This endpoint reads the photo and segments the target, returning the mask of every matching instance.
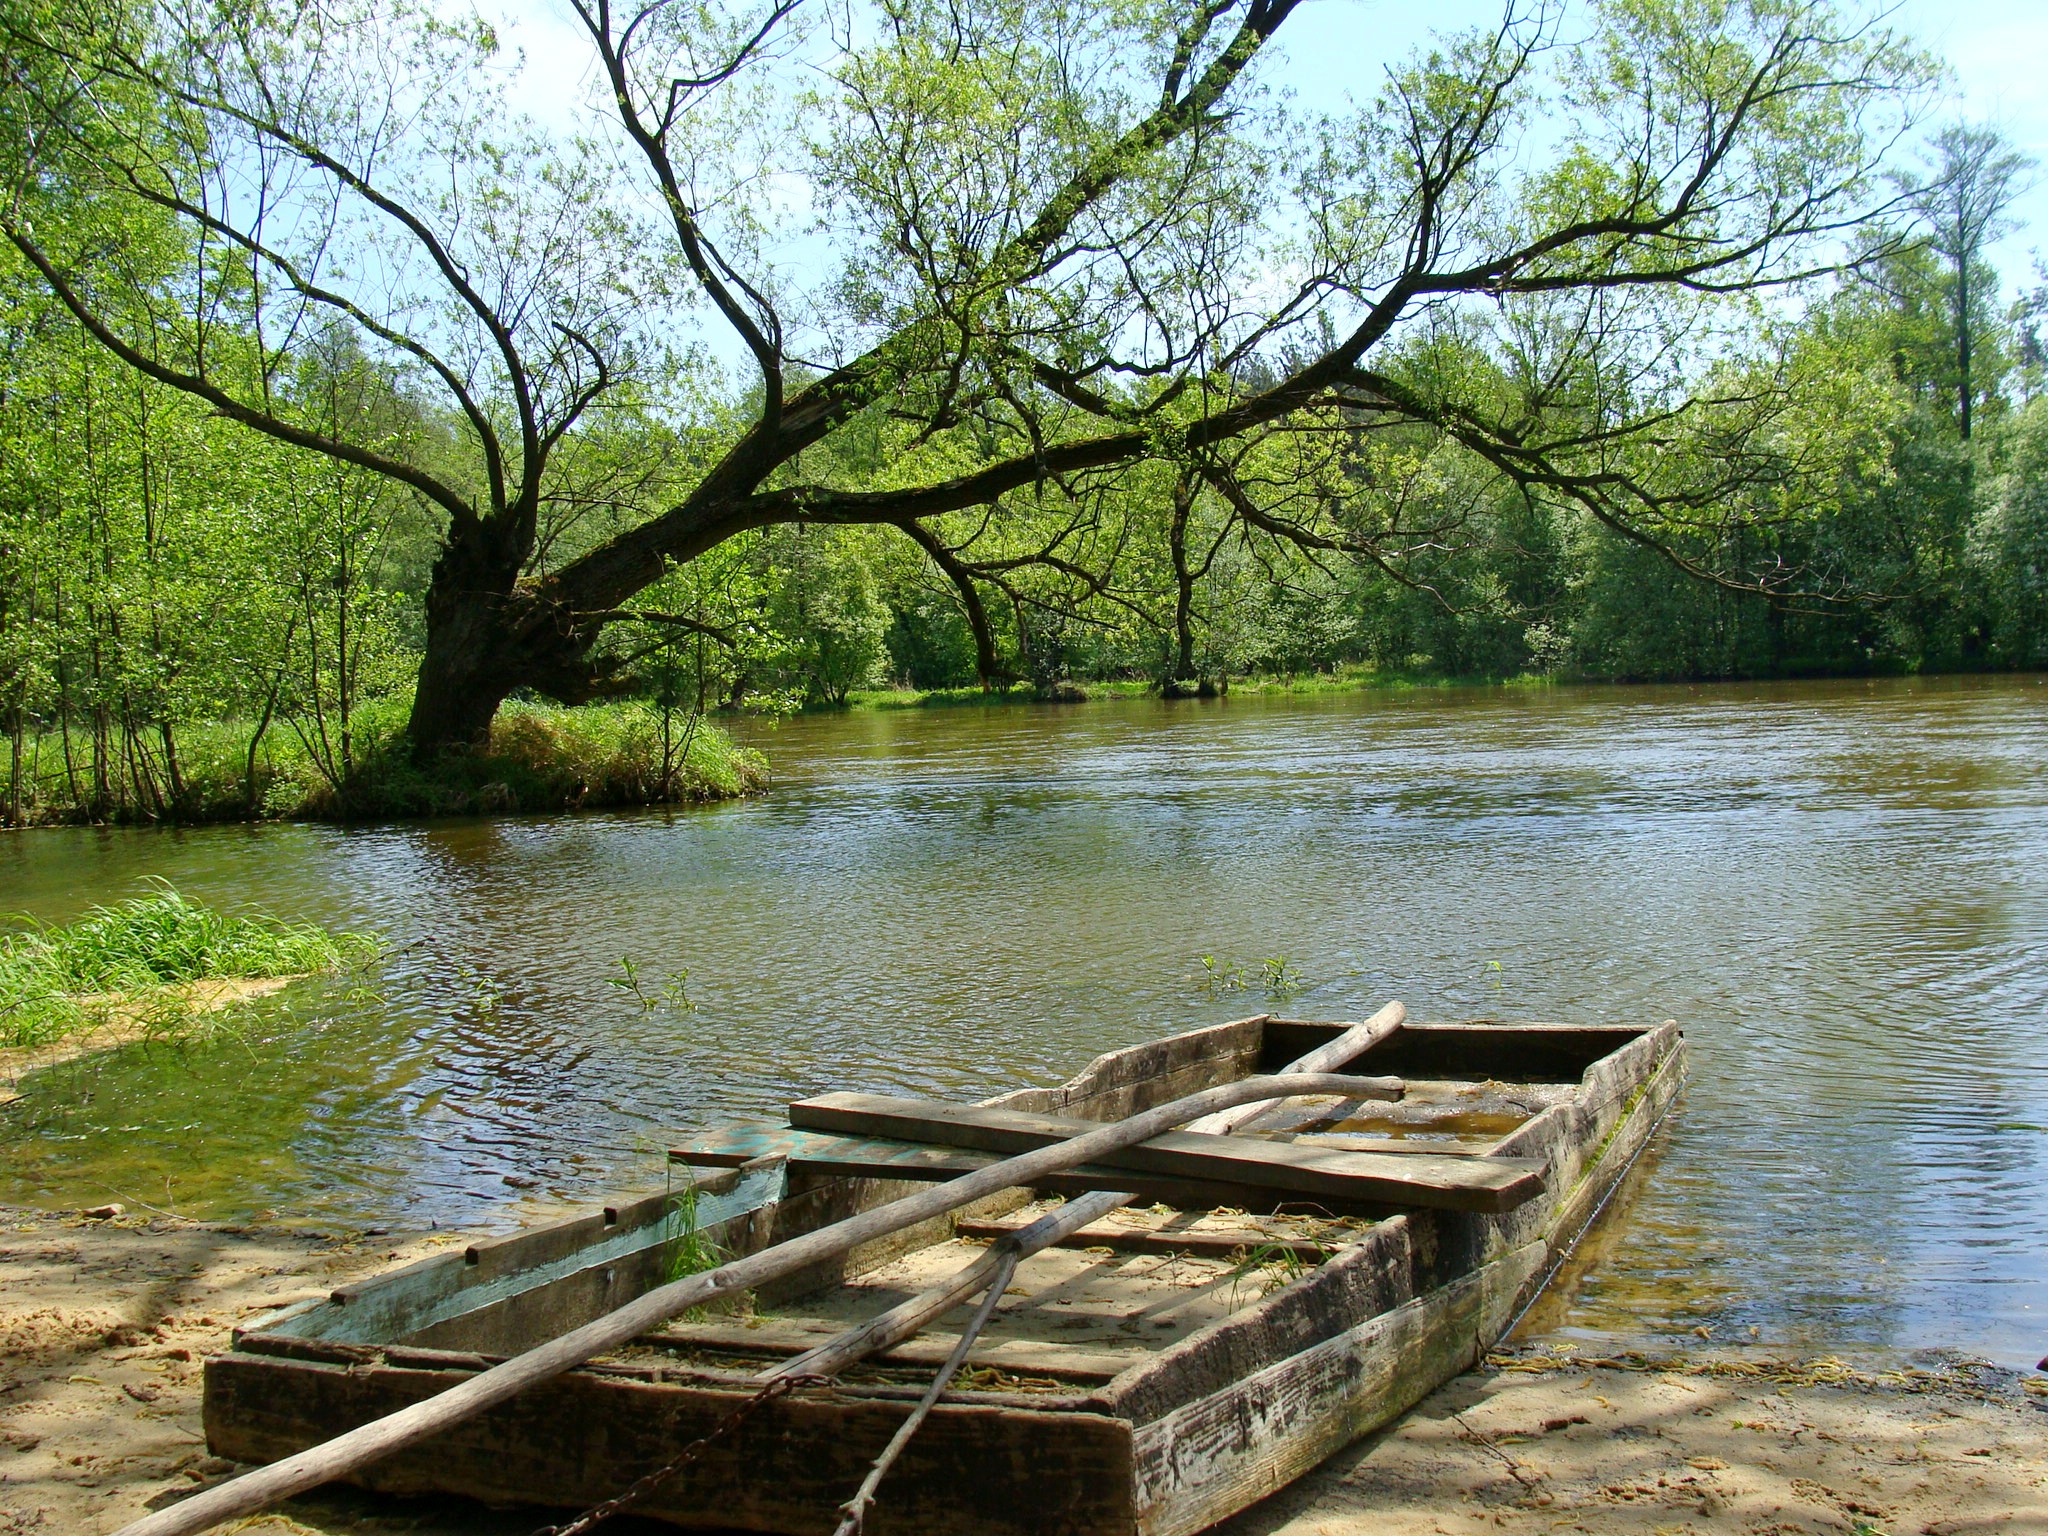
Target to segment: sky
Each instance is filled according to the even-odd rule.
[[[1990,122],[2039,163],[2031,190],[2015,209],[2026,225],[1990,252],[2010,291],[2048,281],[2035,270],[2043,252],[2048,252],[2048,0],[1910,0],[1900,7],[1900,23],[1951,64],[1958,78],[1957,113],[1974,121]]]
[[[2001,273],[2009,297],[2048,280],[2036,270],[2048,249],[2048,15],[2048,0],[1889,0],[1892,21],[1950,64],[1954,74],[1951,93],[1935,112],[1936,120],[1990,123],[2040,164],[2031,189],[2013,209],[2020,227],[1986,253]],[[1309,0],[1279,33],[1285,65],[1278,73],[1305,107],[1340,107],[1347,95],[1366,97],[1378,86],[1383,61],[1400,58],[1433,33],[1495,23],[1503,0]],[[520,104],[544,120],[555,116],[562,102],[578,97],[589,78],[589,46],[563,0],[475,0],[481,10],[507,18],[506,40],[526,52]]]
[[[2031,191],[2014,209],[2024,226],[1988,251],[2010,295],[2048,280],[2035,273],[2037,250],[2048,255],[2048,0],[1895,0],[1892,22],[1949,63],[1955,75],[1951,93],[1936,115],[1944,121],[1962,118],[1999,127],[2016,146],[2042,163]],[[1400,56],[1431,32],[1489,24],[1500,16],[1501,0],[1311,0],[1279,33],[1288,57],[1287,76],[1307,99],[1339,99],[1347,90],[1363,96],[1377,76],[1377,60]],[[1372,61],[1368,77],[1352,78],[1363,61]]]

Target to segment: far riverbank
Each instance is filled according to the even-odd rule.
[[[1169,701],[1296,697],[1369,692],[1392,693],[1566,689],[1611,689],[1619,691],[1742,685],[1898,683],[1909,679],[1898,672],[1791,674],[1774,677],[1621,677],[1545,672],[1502,674],[1455,674],[1388,668],[1357,662],[1328,670],[1213,678],[1165,686],[1154,679],[1076,679],[1042,687],[1019,681],[985,689],[974,686],[924,689],[907,686],[851,690],[842,704],[816,704],[799,713],[827,716],[848,711],[1073,704],[1142,699]],[[1915,679],[1937,683],[1973,679],[2038,677],[2042,674],[2006,671],[1914,674]]]

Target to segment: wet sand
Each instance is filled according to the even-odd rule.
[[[1959,1363],[1877,1358],[1782,1360],[1751,1350],[1598,1358],[1540,1348],[1504,1354],[1441,1389],[1388,1431],[1348,1449],[1291,1487],[1219,1528],[1219,1536],[1445,1536],[1571,1532],[1685,1536],[1988,1536],[1992,1532],[2048,1532],[2048,1380]],[[452,1232],[396,1246],[374,1231],[335,1235],[236,1229],[141,1215],[99,1219],[0,1208],[0,1536],[98,1536],[236,1470],[207,1455],[200,1429],[200,1361],[248,1316],[463,1239]],[[228,1528],[268,1536],[512,1536],[547,1522],[543,1511],[493,1511],[461,1501],[390,1500],[336,1489]]]

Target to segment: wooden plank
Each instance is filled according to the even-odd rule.
[[[747,1387],[709,1389],[579,1370],[554,1379],[350,1476],[363,1486],[394,1493],[449,1492],[492,1501],[582,1507],[614,1494],[712,1429],[753,1394]],[[941,1403],[895,1469],[867,1526],[869,1536],[948,1536],[961,1530],[1014,1536],[1061,1530],[1083,1536],[1127,1536],[1133,1526],[1129,1425],[1108,1415]],[[681,1526],[784,1532],[823,1532],[904,1415],[903,1403],[798,1393],[767,1406],[691,1465],[688,1475],[659,1488],[636,1513]],[[465,1373],[436,1370],[331,1367],[233,1354],[207,1362],[206,1428],[215,1453],[239,1460],[271,1460],[316,1444],[341,1424],[364,1423],[443,1391]]]
[[[1126,1253],[1177,1253],[1223,1258],[1254,1250],[1291,1254],[1310,1262],[1320,1262],[1336,1249],[1362,1235],[1357,1233],[1327,1242],[1275,1234],[1252,1226],[1200,1229],[1139,1227],[1110,1222],[1091,1223],[1063,1236],[1055,1246],[1076,1249],[1103,1248]],[[1029,1220],[969,1218],[956,1224],[958,1236],[997,1240],[1029,1226]]]
[[[1545,1247],[1533,1242],[1477,1271],[1233,1382],[1139,1429],[1133,1438],[1142,1536],[1191,1536],[1274,1492],[1355,1438],[1392,1421],[1451,1376],[1470,1366],[1503,1326],[1528,1277],[1540,1269]]]
[[[1392,1155],[1341,1150],[1310,1144],[1182,1130],[1166,1132],[1101,1159],[1106,1165],[1140,1172],[1279,1190],[1290,1198],[1496,1212],[1512,1209],[1542,1193],[1542,1164],[1533,1160],[1423,1154]],[[801,1129],[932,1142],[951,1147],[1008,1154],[1057,1143],[1091,1128],[1091,1123],[1066,1117],[868,1094],[831,1093],[791,1104],[790,1124]]]
[[[607,1208],[499,1239],[481,1241],[460,1253],[445,1253],[332,1291],[328,1302],[271,1323],[266,1331],[348,1342],[413,1340],[452,1320],[470,1319],[501,1303],[516,1303],[580,1275],[600,1276],[608,1269],[629,1268],[667,1238],[662,1194],[656,1192],[628,1206]],[[773,1201],[780,1189],[780,1169],[764,1168],[710,1180],[699,1190],[699,1226],[708,1229]],[[533,1313],[522,1326],[531,1337],[546,1337],[579,1320],[556,1307]]]
[[[697,1349],[770,1359],[792,1357],[840,1335],[841,1325],[820,1319],[777,1317],[744,1321],[678,1323],[641,1337],[638,1343],[664,1348]],[[968,1357],[973,1366],[1089,1383],[1107,1382],[1130,1368],[1145,1352],[1139,1349],[1110,1349],[1054,1341],[983,1338]],[[957,1333],[925,1333],[868,1357],[873,1363],[931,1368],[943,1363],[959,1337]]]
[[[1265,1139],[1278,1143],[1297,1143],[1340,1151],[1405,1156],[1471,1157],[1493,1155],[1498,1137],[1475,1137],[1455,1141],[1375,1137],[1357,1133],[1312,1131],[1275,1131],[1263,1133]],[[1416,1129],[1427,1131],[1428,1122],[1420,1122]]]
[[[1259,1056],[1266,1016],[1259,1015],[1119,1048],[1098,1056],[1067,1082],[1052,1087],[1016,1089],[985,1101],[991,1106],[1072,1115],[1093,1120],[1113,1120],[1192,1091],[1250,1075]]]
[[[884,1179],[900,1181],[947,1181],[985,1168],[1000,1160],[1000,1154],[872,1137],[845,1137],[773,1127],[775,1143],[792,1174],[821,1179]],[[1075,1197],[1098,1191],[1117,1191],[1184,1209],[1232,1208],[1266,1213],[1288,1202],[1285,1193],[1269,1187],[1187,1179],[1095,1164],[1084,1164],[1034,1178],[1031,1187],[1045,1193]],[[704,1133],[689,1145],[670,1149],[668,1156],[674,1163],[732,1168],[732,1159],[767,1141],[762,1127],[739,1127],[731,1137],[723,1130]],[[1359,1203],[1329,1200],[1318,1202],[1338,1214],[1384,1214],[1391,1208],[1384,1202]]]

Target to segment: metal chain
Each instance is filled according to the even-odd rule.
[[[757,1410],[798,1387],[830,1385],[833,1378],[816,1375],[797,1375],[775,1378],[710,1431],[688,1445],[668,1463],[643,1476],[620,1493],[588,1509],[566,1524],[546,1526],[535,1531],[532,1536],[579,1536],[635,1504],[687,1467],[712,1445],[732,1433]]]

